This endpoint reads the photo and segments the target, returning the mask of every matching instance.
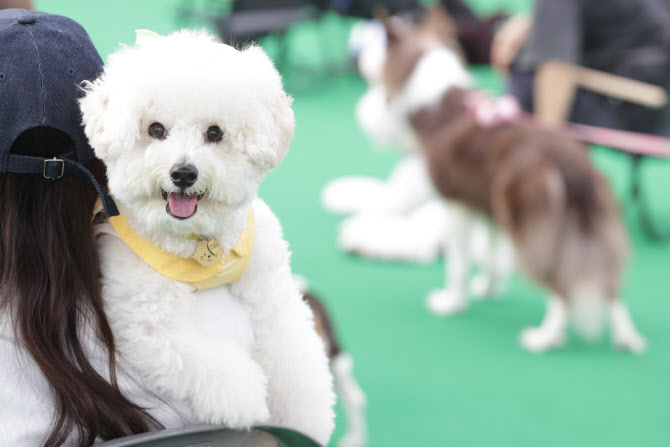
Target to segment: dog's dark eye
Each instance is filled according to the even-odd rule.
[[[207,129],[207,130],[205,134],[205,139],[209,142],[215,143],[221,141],[224,132],[217,126],[212,126]]]
[[[162,124],[156,122],[156,123],[151,124],[148,129],[149,136],[153,138],[159,139],[163,139],[167,136],[167,132],[165,128]]]

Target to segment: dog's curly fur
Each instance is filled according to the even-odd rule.
[[[231,284],[193,294],[191,286],[159,275],[118,238],[103,233],[99,237],[104,303],[121,356],[140,373],[145,382],[161,395],[190,409],[196,422],[219,423],[238,428],[266,422],[283,424],[305,432],[325,445],[334,427],[332,380],[323,344],[314,330],[311,312],[302,300],[291,275],[288,247],[277,218],[257,196],[257,188],[269,170],[277,166],[285,155],[295,126],[290,97],[283,90],[280,76],[265,53],[255,45],[239,51],[218,42],[205,32],[182,31],[166,36],[139,35],[137,45],[125,47],[111,56],[102,77],[86,87],[87,93],[81,102],[86,133],[98,156],[107,164],[110,191],[133,230],[167,252],[188,258],[194,251],[196,241],[189,237],[193,234],[217,238],[226,251],[234,246],[245,226],[247,210],[253,206],[256,222],[255,244],[249,265],[242,277]],[[190,219],[176,219],[168,213],[162,193],[181,192],[170,180],[170,168],[178,163],[189,163],[198,169],[197,181],[181,193],[204,195]],[[212,144],[203,137],[209,126],[218,126],[224,131],[223,140]],[[168,132],[163,140],[150,137],[148,127],[158,121]]]

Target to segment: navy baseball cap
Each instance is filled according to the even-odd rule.
[[[78,100],[84,93],[81,87],[83,81],[92,81],[102,72],[103,62],[85,30],[76,22],[66,17],[40,12],[17,9],[0,10],[0,105],[0,173],[42,174],[46,178],[55,180],[67,174],[81,176],[92,182],[101,198],[107,215],[114,216],[119,214],[114,202],[84,165],[95,159],[95,155],[84,133]],[[34,127],[51,127],[66,133],[74,143],[74,151],[52,159],[23,155],[10,154],[10,148],[17,137],[23,132]]]

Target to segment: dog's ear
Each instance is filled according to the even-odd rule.
[[[401,31],[399,28],[397,23],[384,6],[376,6],[374,14],[375,18],[381,22],[385,30],[387,46],[391,47],[395,45],[399,42],[401,35]]]
[[[112,158],[118,153],[117,149],[128,148],[133,146],[139,134],[139,123],[133,120],[132,115],[126,110],[114,110],[114,105],[110,100],[112,88],[106,81],[104,75],[93,82],[84,83],[85,96],[79,100],[83,121],[85,133],[98,158],[104,161]],[[118,98],[119,92],[116,92],[117,99],[122,100],[122,98]]]
[[[235,139],[241,143],[245,151],[255,165],[263,169],[273,169],[281,162],[288,150],[294,131],[295,123],[293,111],[291,107],[293,99],[283,90],[281,77],[273,63],[264,51],[259,46],[251,46],[241,51],[241,55],[244,61],[245,70],[254,80],[254,88],[256,94],[255,103],[248,105],[248,116]]]
[[[428,8],[425,18],[422,23],[423,28],[429,31],[445,40],[455,39],[458,33],[456,24],[455,23],[445,8],[441,3],[438,3]]]

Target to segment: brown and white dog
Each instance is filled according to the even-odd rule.
[[[459,204],[460,212],[448,239],[448,288],[434,292],[428,297],[428,305],[433,311],[444,315],[463,310],[467,306],[466,283],[470,268],[467,242],[473,214],[485,214],[513,239],[519,267],[533,280],[552,292],[544,319],[539,327],[525,329],[519,340],[525,348],[537,352],[564,345],[566,325],[572,320],[584,336],[599,335],[606,305],[610,321],[614,346],[638,353],[646,348],[645,339],[638,333],[625,306],[618,297],[623,266],[627,256],[627,239],[614,198],[606,180],[594,169],[583,145],[520,122],[504,122],[490,126],[481,126],[468,112],[465,103],[474,82],[463,64],[450,20],[441,8],[433,8],[421,24],[411,28],[399,27],[389,21],[385,22],[388,40],[383,79],[395,124],[415,140],[424,152],[434,185],[441,195]]]
[[[294,275],[294,280],[302,293],[303,299],[312,310],[316,331],[323,340],[328,356],[336,390],[345,417],[345,433],[337,442],[337,447],[365,447],[368,442],[366,409],[367,401],[366,395],[356,380],[353,373],[354,363],[353,358],[347,351],[343,349],[336,333],[335,327],[329,314],[321,299],[311,292],[306,279],[298,275]]]

